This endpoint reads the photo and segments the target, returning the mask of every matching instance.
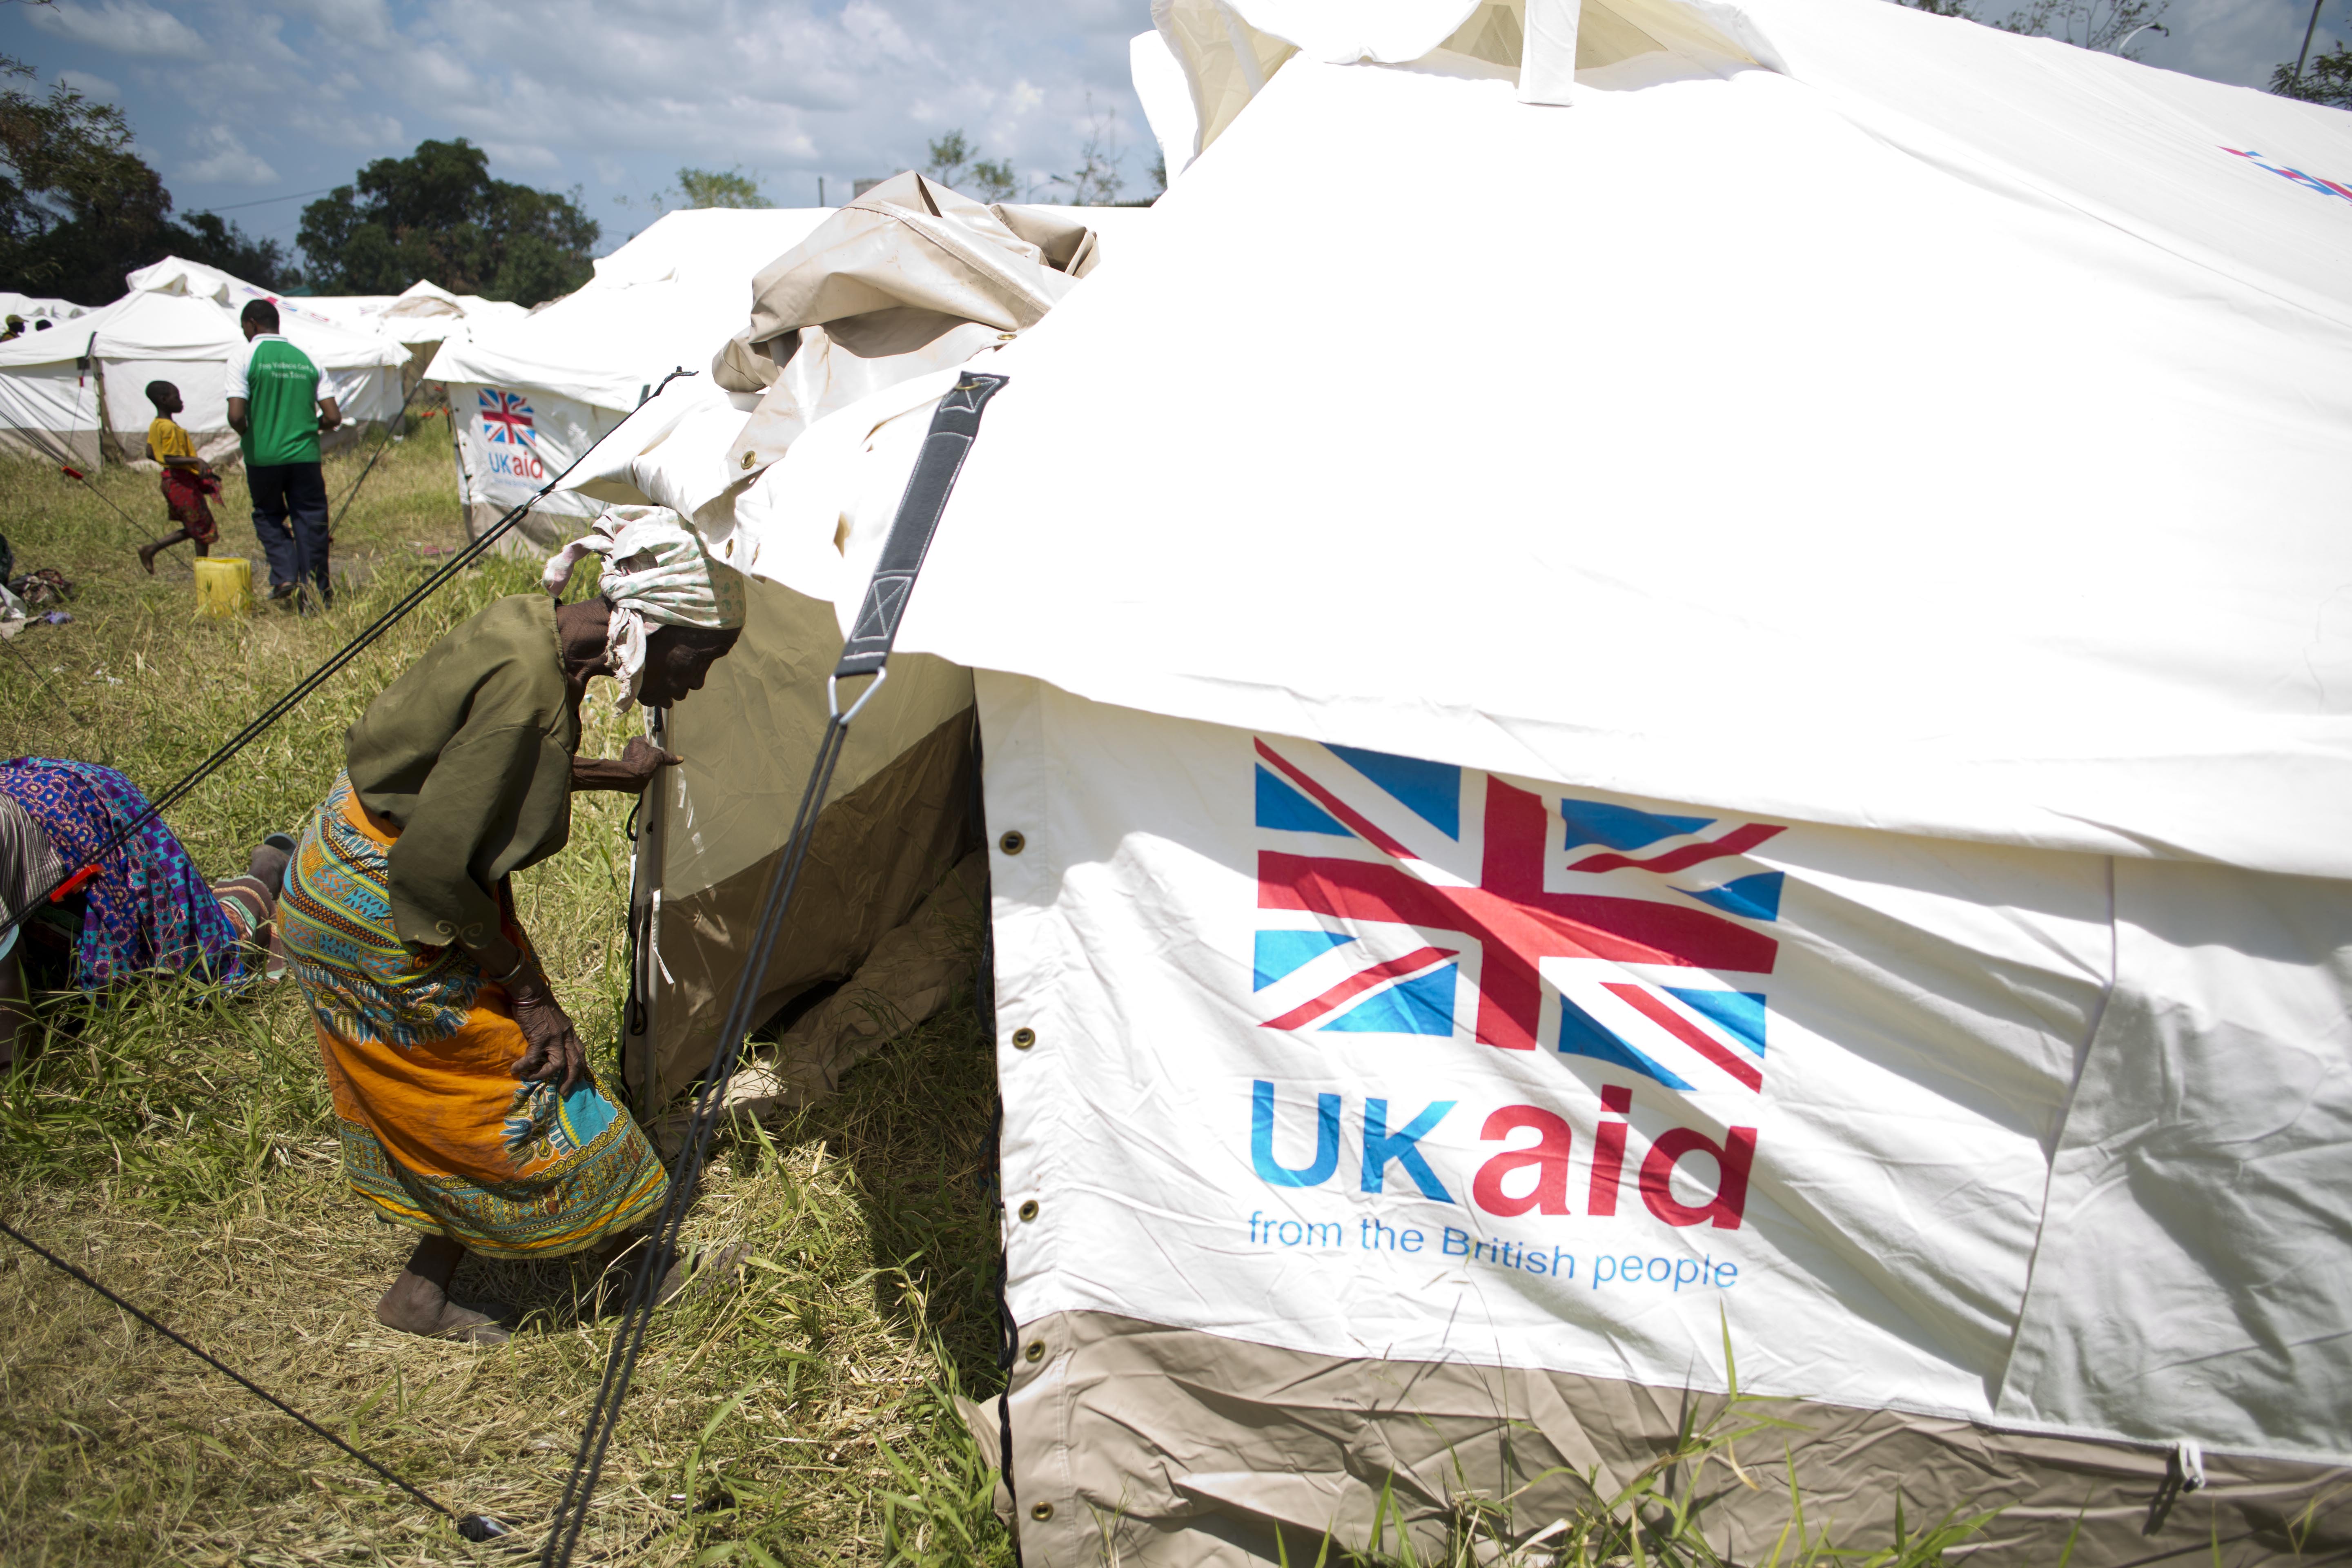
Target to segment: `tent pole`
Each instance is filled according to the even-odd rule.
[[[2314,0],[2314,5],[2290,84],[2298,90],[2317,21],[2325,0]]]

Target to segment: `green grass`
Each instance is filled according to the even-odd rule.
[[[381,1330],[371,1310],[410,1244],[344,1189],[310,1022],[290,984],[243,997],[181,981],[152,981],[97,1000],[53,1003],[45,1049],[0,1082],[0,1214],[462,1512],[487,1511],[530,1529],[559,1491],[612,1327],[587,1310],[589,1279],[577,1265],[466,1267],[458,1290],[513,1302],[530,1331],[492,1352],[423,1342]],[[981,1184],[993,1085],[987,1045],[968,1005],[908,1033],[848,1079],[841,1097],[780,1127],[723,1141],[688,1239],[747,1241],[753,1259],[740,1289],[673,1309],[656,1322],[617,1434],[580,1558],[637,1563],[1010,1563],[1010,1547],[988,1509],[992,1483],[952,1414],[952,1393],[993,1387],[992,1227]],[[460,1540],[436,1518],[10,1242],[0,1244],[0,1560],[14,1564],[513,1562]],[[106,468],[89,490],[37,464],[0,465],[0,523],[23,571],[54,565],[78,584],[68,626],[30,627],[0,655],[0,753],[66,755],[117,767],[152,792],[176,780],[463,542],[445,429],[432,420],[387,455],[335,533],[341,597],[330,616],[197,622],[186,547],[142,574],[131,547],[167,530],[153,476]],[[532,588],[537,563],[498,559],[463,574],[168,816],[207,875],[233,872],[264,833],[298,826],[339,770],[342,731],[417,651],[495,597]],[[609,1074],[623,989],[626,800],[580,796],[571,848],[518,879],[518,902],[567,1008]],[[240,477],[216,503],[224,552],[258,560]],[[634,726],[592,693],[583,752],[611,755]],[[329,459],[330,495],[341,496],[363,458]]]

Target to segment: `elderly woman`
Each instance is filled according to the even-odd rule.
[[[335,1104],[347,1180],[387,1218],[425,1234],[376,1309],[385,1326],[422,1335],[490,1342],[507,1336],[488,1315],[453,1303],[446,1288],[465,1251],[504,1259],[543,1258],[619,1244],[662,1205],[667,1178],[647,1139],[589,1076],[580,1038],[552,994],[510,897],[509,876],[564,847],[574,790],[640,791],[672,757],[635,738],[617,761],[578,759],[579,709],[589,680],[604,675],[623,682],[628,700],[662,708],[695,690],[740,635],[743,582],[666,511],[611,523],[586,544],[605,558],[597,597],[566,606],[539,594],[502,599],[446,635],[373,702],[347,735],[347,768],[299,837],[278,910],[284,950],[313,1010]]]

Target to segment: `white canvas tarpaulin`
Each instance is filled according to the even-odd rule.
[[[2352,1457],[2340,1395],[2351,1181],[2334,1153],[2352,1129],[2352,898],[2340,884],[2168,861],[2054,853],[1764,819],[1089,704],[1037,680],[980,677],[990,829],[1020,831],[1020,853],[993,855],[999,1022],[1034,1039],[1001,1049],[1013,1318],[1103,1312],[1287,1349],[1406,1363],[1472,1363],[1722,1390],[1727,1325],[1748,1392],[2042,1431],[2327,1462]],[[1051,1369],[1023,1396],[1050,1426]]]
[[[1582,1496],[1547,1463],[1622,1483],[1670,1440],[1679,1404],[1727,1387],[1727,1326],[1748,1387],[1801,1402],[1790,1464],[1853,1530],[1886,1524],[1900,1483],[1916,1511],[2016,1505],[1988,1531],[2000,1561],[2051,1562],[2080,1518],[2079,1563],[2121,1563],[2221,1539],[2252,1562],[2292,1550],[2287,1530],[2352,1464],[2352,540],[2341,524],[2352,419],[2352,119],[1867,0],[1593,0],[1576,14],[1574,80],[1533,94],[1492,7],[1425,18],[1450,45],[1399,65],[1242,0],[1160,42],[1192,86],[1198,155],[1155,209],[1152,242],[987,361],[1009,377],[964,465],[897,644],[975,670],[985,750],[1013,1368],[1009,1418],[1024,1562],[1262,1562],[1337,1523],[1354,1545],[1391,1479],[1425,1545],[1441,1540],[1457,1485],[1513,1496],[1514,1528],[1532,1531]],[[854,607],[926,416],[874,400],[814,426],[766,484],[802,483],[783,505],[737,508],[739,560]],[[1484,194],[1474,235],[1400,236],[1391,193],[1457,184],[1470,170]],[[1738,1554],[1767,1552],[1785,1504],[1733,1488],[1720,1506]],[[2214,1485],[2167,1514],[2158,1485],[2178,1445],[2200,1445]]]

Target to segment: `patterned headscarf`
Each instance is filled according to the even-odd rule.
[[[636,700],[651,626],[669,625],[726,630],[744,625],[744,578],[732,567],[711,558],[699,538],[667,508],[628,506],[609,508],[584,535],[551,559],[542,576],[543,584],[559,595],[576,563],[589,554],[604,557],[598,590],[612,605],[607,649],[610,665],[625,689],[618,704],[625,709]]]

